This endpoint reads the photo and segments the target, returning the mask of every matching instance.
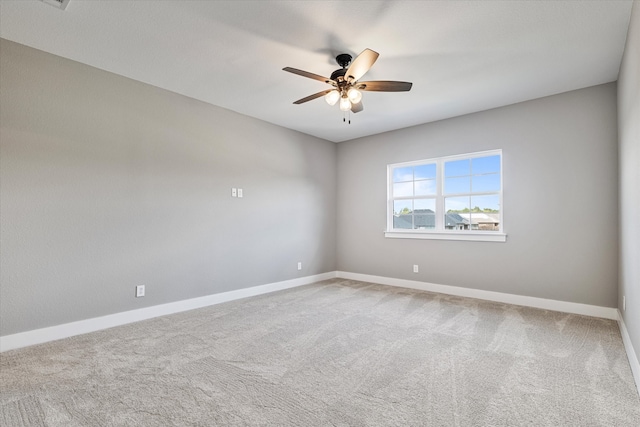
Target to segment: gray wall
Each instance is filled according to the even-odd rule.
[[[336,144],[279,127],[4,40],[0,40],[0,190],[0,268],[0,336],[138,308],[326,272],[335,270],[335,210]],[[134,286],[146,284],[147,297],[134,299]],[[231,198],[231,187],[243,187],[245,198]],[[297,271],[297,261],[303,261],[303,271]]]
[[[618,236],[616,83],[612,83],[492,110],[342,143],[338,145],[338,270],[390,277],[610,307],[617,306]],[[386,222],[386,164],[499,148],[503,149],[504,185],[504,223],[508,238],[506,243],[394,239],[385,238],[383,232]],[[412,264],[420,265],[420,273],[412,273]]]
[[[627,41],[619,78],[618,89],[620,188],[620,275],[618,296],[619,296],[618,306],[621,312],[637,356],[640,360],[640,308],[640,141],[640,2],[634,1]],[[626,311],[622,310],[622,296],[626,296]]]

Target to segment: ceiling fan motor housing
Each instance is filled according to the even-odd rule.
[[[331,75],[330,79],[339,82],[344,81],[344,76],[347,70],[347,68],[350,64],[352,60],[352,56],[348,54],[344,53],[336,56],[336,61],[342,68],[334,71]]]
[[[339,65],[343,68],[347,68],[351,62],[352,58],[352,56],[348,54],[344,53],[336,56],[336,60]]]

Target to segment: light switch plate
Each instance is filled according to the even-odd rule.
[[[137,286],[136,287],[136,298],[145,296],[145,285],[139,285]]]

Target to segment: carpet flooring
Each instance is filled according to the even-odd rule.
[[[5,426],[501,426],[640,426],[640,403],[618,328],[614,321],[340,279],[335,279],[315,284],[154,319],[0,354],[0,425]]]

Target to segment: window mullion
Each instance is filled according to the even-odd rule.
[[[436,163],[436,174],[437,178],[436,183],[436,207],[435,230],[438,231],[444,231],[444,200],[443,196],[444,180],[444,172],[443,163],[440,159]]]
[[[394,200],[395,200],[393,192],[393,172],[395,168],[389,167],[387,170],[388,193],[387,202],[388,206],[387,207],[387,230],[394,230]]]

